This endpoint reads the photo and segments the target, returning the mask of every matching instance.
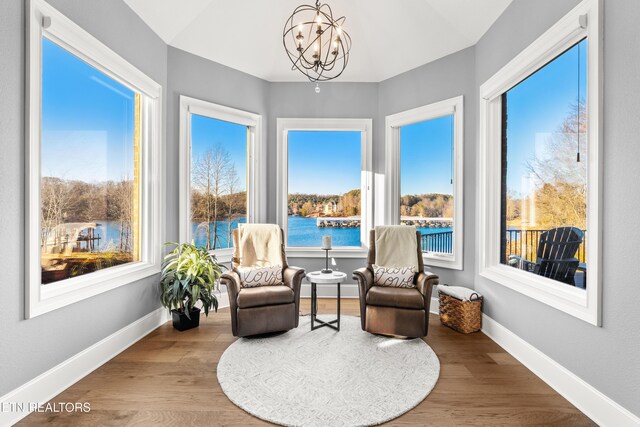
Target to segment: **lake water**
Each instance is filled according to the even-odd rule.
[[[289,225],[288,246],[305,247],[320,247],[322,242],[322,236],[331,236],[333,247],[348,246],[360,246],[360,228],[320,228],[316,226],[316,219],[297,216],[288,216]],[[100,249],[104,248],[109,240],[116,244],[119,240],[119,223],[112,221],[101,221],[97,231],[103,238],[100,242]],[[218,248],[227,248],[233,246],[228,237],[228,221],[218,221]],[[196,222],[192,222],[192,237],[197,245],[206,245],[206,229]],[[452,228],[417,228],[424,235],[452,231]],[[237,228],[238,223],[246,223],[246,218],[242,218],[232,221],[232,229]]]
[[[95,234],[100,236],[100,240],[96,242],[96,247],[98,251],[103,251],[109,247],[118,247],[120,240],[120,223],[117,221],[101,220],[95,221],[98,225],[95,230]]]

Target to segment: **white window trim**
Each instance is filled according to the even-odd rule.
[[[382,190],[386,193],[380,197],[383,217],[379,219],[380,223],[392,225],[400,223],[400,167],[400,127],[449,115],[454,115],[454,138],[453,171],[454,186],[453,255],[426,252],[422,254],[426,265],[459,270],[463,270],[463,247],[464,243],[463,218],[463,201],[464,197],[463,188],[464,179],[463,175],[464,165],[463,161],[464,123],[463,111],[464,107],[464,100],[462,95],[421,107],[387,116],[385,120],[385,186]],[[427,162],[424,167],[429,167]]]
[[[372,167],[372,119],[335,119],[313,118],[277,118],[277,214],[278,224],[283,228],[286,242],[288,241],[287,217],[288,209],[288,131],[362,131],[361,151],[361,247],[336,247],[331,251],[331,255],[336,258],[361,258],[367,254],[368,248],[368,230],[373,226]],[[325,253],[320,247],[322,242],[318,242],[318,247],[286,247],[287,254],[292,257],[324,257]],[[326,161],[332,161],[329,156]]]
[[[601,325],[601,291],[602,185],[602,22],[602,2],[598,0],[584,0],[480,87],[480,145],[478,179],[478,248],[479,274],[484,277],[594,325]],[[588,149],[588,198],[587,227],[589,234],[587,241],[587,263],[589,270],[586,292],[549,279],[503,265],[499,263],[500,241],[500,223],[501,95],[579,41],[588,37]]]
[[[25,282],[26,286],[25,305],[25,318],[31,318],[116,288],[159,273],[161,262],[161,244],[164,238],[161,190],[164,186],[164,177],[160,169],[162,162],[162,87],[47,3],[42,0],[30,0],[27,7],[26,45],[27,49],[26,85],[25,168],[26,193],[25,198]],[[40,245],[40,138],[42,83],[42,39],[44,35],[110,77],[144,95],[142,103],[141,204],[141,261],[130,263],[41,286]]]
[[[202,100],[180,95],[180,129],[179,139],[180,153],[179,190],[180,227],[179,234],[181,242],[191,242],[191,236],[190,226],[191,216],[191,115],[195,114],[242,125],[249,127],[251,132],[247,150],[247,180],[246,184],[248,197],[247,204],[247,222],[252,223],[264,222],[266,218],[266,168],[264,163],[262,129],[262,119],[261,115],[244,111]],[[233,252],[233,248],[212,250],[217,257],[219,262],[230,262]]]

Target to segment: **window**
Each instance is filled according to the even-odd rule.
[[[502,95],[502,108],[503,120],[501,218],[502,238],[501,263],[585,290],[587,269],[585,246],[587,211],[587,170],[588,154],[586,145],[587,121],[585,99],[587,95],[586,78],[586,62],[587,40],[583,39],[523,81]]]
[[[368,230],[371,224],[370,191],[370,143],[371,121],[351,119],[278,119],[279,181],[278,217],[285,230],[288,252],[304,253],[309,256],[319,255],[323,236],[332,236],[332,247],[337,248],[337,254],[344,256],[362,254],[362,248],[368,245]]]
[[[463,225],[463,185],[463,97],[457,97],[386,117],[387,136],[386,177],[384,223],[415,225],[422,235],[421,244],[425,262],[429,265],[457,269],[462,269]]]
[[[46,3],[31,1],[29,35],[29,123],[27,135],[28,204],[27,217],[28,266],[27,315],[31,317],[159,272],[159,219],[156,207],[159,202],[157,175],[159,131],[160,86],[109,50]]]
[[[578,6],[481,87],[480,247],[481,251],[481,275],[589,322],[599,325],[600,313],[599,303],[600,287],[599,259],[600,255],[599,217],[601,194],[600,156],[602,144],[600,106],[600,36],[599,5],[597,1],[586,0]]]
[[[260,192],[256,188],[265,181],[257,179],[262,168],[259,161],[260,155],[259,136],[261,119],[258,115],[183,96],[180,103],[181,185],[181,241],[192,241],[222,256],[225,261],[230,258],[233,245],[231,233],[241,223],[256,222],[259,215],[257,211],[259,205],[255,198]]]

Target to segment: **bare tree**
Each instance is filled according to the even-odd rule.
[[[567,115],[556,132],[546,140],[544,150],[541,155],[529,161],[526,166],[535,178],[535,187],[536,223],[543,227],[553,227],[570,225],[582,228],[586,228],[587,155],[587,110],[584,100],[580,100],[571,106]]]
[[[43,177],[41,183],[41,244],[43,252],[47,252],[47,241],[52,239],[55,246],[60,243],[62,236],[58,235],[60,229],[58,226],[64,222],[67,212],[71,209],[73,202],[72,194],[69,183],[64,179],[53,177]]]
[[[231,162],[229,153],[219,145],[212,149],[208,150],[196,160],[192,173],[192,181],[196,191],[200,192],[204,198],[204,202],[197,206],[198,212],[194,214],[198,217],[202,218],[206,224],[207,249],[215,249],[219,246],[218,229],[218,223],[221,211],[221,199],[226,188],[226,183]]]

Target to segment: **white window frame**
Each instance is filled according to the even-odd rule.
[[[453,136],[453,174],[454,186],[453,191],[454,205],[453,234],[453,251],[452,255],[428,252],[423,253],[424,263],[430,266],[462,270],[463,266],[464,225],[463,212],[464,195],[463,191],[464,175],[463,151],[464,137],[464,96],[458,96],[446,100],[387,116],[385,120],[385,177],[384,196],[380,197],[382,210],[384,217],[379,219],[382,223],[391,225],[400,223],[401,173],[400,151],[401,147],[400,134],[400,127],[450,115],[454,117]],[[428,160],[424,166],[428,168]]]
[[[372,164],[372,119],[335,119],[313,118],[277,118],[277,214],[278,224],[283,228],[285,236],[285,242],[288,242],[287,214],[288,210],[288,132],[293,131],[356,131],[361,132],[361,227],[360,247],[336,247],[331,252],[332,256],[338,258],[361,258],[367,254],[369,230],[373,223]],[[286,247],[287,254],[292,257],[325,257],[324,251],[320,247],[322,242],[318,242],[318,247]],[[328,154],[326,161],[331,162],[331,154]]]
[[[162,162],[162,87],[47,3],[41,0],[30,0],[27,7],[26,44],[27,48],[26,87],[26,123],[25,176],[26,184],[25,207],[25,273],[26,277],[25,318],[31,318],[159,273],[161,262],[161,244],[164,240],[163,232],[162,195],[160,189],[164,187],[164,179],[160,169]],[[141,192],[140,261],[133,262],[44,285],[41,284],[40,229],[40,166],[42,79],[42,40],[44,36],[110,77],[142,95],[141,182]]]
[[[601,325],[601,275],[602,144],[602,2],[598,0],[584,0],[480,87],[480,144],[478,182],[478,249],[479,275],[594,325]],[[588,37],[588,100],[588,155],[587,166],[588,182],[587,197],[588,201],[587,226],[589,236],[586,242],[588,273],[587,291],[501,264],[499,256],[500,249],[501,117],[501,95],[538,70],[569,48],[584,38]]]
[[[247,198],[247,223],[254,223],[264,222],[266,218],[266,170],[263,157],[262,119],[261,115],[186,96],[180,95],[180,132],[179,136],[180,158],[179,184],[180,228],[179,233],[181,242],[191,242],[191,164],[192,160],[191,147],[191,118],[193,114],[246,126],[250,129],[250,135],[247,142],[247,180],[246,184]],[[230,262],[232,257],[233,248],[211,250],[221,262]]]

